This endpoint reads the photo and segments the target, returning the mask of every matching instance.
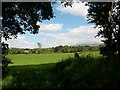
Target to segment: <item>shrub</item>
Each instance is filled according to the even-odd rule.
[[[79,54],[76,52],[75,54],[74,52],[74,57],[77,58],[79,58]]]
[[[8,48],[9,50],[8,44],[7,44],[3,42],[2,45],[2,72],[3,76],[7,74],[8,72],[8,64],[12,63],[10,58],[7,58],[6,56],[8,53]]]

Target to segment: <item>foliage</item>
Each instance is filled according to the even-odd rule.
[[[11,62],[11,59],[7,58],[6,56],[8,53],[8,48],[9,50],[8,45],[9,44],[3,43],[2,44],[2,74],[5,75],[8,73],[8,64],[12,63]]]
[[[74,57],[77,58],[79,58],[79,54],[76,52],[75,54],[74,52]]]
[[[88,15],[87,15],[89,23],[94,23],[96,28],[97,27],[101,30],[99,31],[97,36],[102,36],[100,37],[105,39],[101,41],[103,41],[104,42],[105,46],[106,47],[101,48],[101,53],[104,55],[110,56],[117,53],[117,51],[119,55],[120,49],[119,50],[120,46],[119,44],[120,40],[118,38],[120,34],[118,33],[120,33],[119,26],[120,21],[118,17],[120,17],[119,10],[120,6],[119,2],[120,4],[120,1],[116,1],[116,2],[90,2],[86,5],[89,6],[88,13]]]
[[[42,22],[44,20],[49,20],[54,17],[53,13],[52,6],[51,2],[3,2],[2,5],[2,24],[3,30],[2,28],[3,36],[5,39],[9,39],[12,36],[16,37],[19,34],[25,34],[25,31],[29,31],[29,32],[34,34],[38,33],[39,28],[41,27],[37,25],[38,20],[40,22]]]
[[[119,58],[114,58],[115,62],[113,62],[113,57],[112,59],[104,57],[97,57],[95,58],[91,56],[87,57],[86,55],[85,57],[75,58],[69,58],[56,64],[55,71],[55,73],[57,73],[58,80],[60,80],[62,82],[60,86],[63,88],[118,88],[119,86],[120,81],[120,77],[117,75],[120,75],[119,71],[120,69],[119,65],[120,63]]]
[[[42,48],[42,44],[41,43],[37,43],[39,49],[41,49]]]
[[[118,53],[120,57],[120,1],[119,0],[115,2],[115,5],[113,10],[112,21],[113,19],[112,24],[114,31],[114,41],[116,45],[116,48],[118,52]]]
[[[96,2],[92,2],[88,3],[89,8],[88,11],[88,16],[87,14],[89,23],[93,23],[97,26],[95,27],[99,27],[100,28],[100,32],[99,30],[97,37],[98,36],[102,35],[100,36],[106,39],[103,41],[105,43],[105,47],[106,49],[102,51],[105,51],[106,54],[110,53],[112,50],[111,51],[112,47],[111,48],[112,40],[111,42],[112,38],[112,30],[113,32],[111,25],[111,16],[112,2],[102,2],[104,3],[98,2],[100,3]]]
[[[90,52],[99,51],[100,46],[70,46],[64,45],[66,46],[59,45],[61,46],[58,46],[50,48],[40,48],[42,49],[38,48],[30,49],[25,48],[27,49],[24,49],[20,48],[22,49],[18,48],[10,48],[9,50],[9,54],[40,54],[55,53],[67,53],[82,52]]]

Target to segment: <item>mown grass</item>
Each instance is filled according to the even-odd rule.
[[[18,65],[16,66],[21,65],[29,65],[33,64],[31,65],[36,64],[43,64],[60,62],[60,61],[66,59],[64,58],[74,57],[74,53],[52,53],[50,54],[11,54],[6,57],[8,57],[12,59],[13,64],[10,64],[10,66],[14,66]],[[80,53],[80,56],[84,56],[90,54],[91,56],[98,57],[100,55],[99,52],[90,52],[92,53],[88,52],[84,52]]]
[[[7,56],[12,59],[13,64],[10,64],[10,66],[12,66],[15,65],[13,66],[18,65],[25,65],[38,64],[53,63],[58,62],[64,59],[69,57],[73,57],[75,55],[72,53],[56,53],[52,54],[12,54]]]

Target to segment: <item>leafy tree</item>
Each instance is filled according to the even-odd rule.
[[[113,37],[114,35],[114,39],[117,49],[119,57],[120,55],[120,1],[116,1],[114,4],[113,14],[112,17],[112,22],[113,20],[112,25],[114,30],[114,34]]]
[[[41,48],[42,48],[42,44],[41,43],[37,43],[38,47]]]
[[[41,26],[36,25],[38,21],[41,22],[44,20],[49,20],[54,17],[53,13],[52,6],[51,2],[3,2],[2,7],[2,24],[3,30],[2,28],[3,37],[6,39],[10,38],[12,36],[16,37],[19,34],[25,34],[25,31],[29,31],[29,32],[34,34],[38,33],[38,31],[40,27]]]
[[[94,26],[100,28],[100,31],[99,31],[97,36],[100,36],[106,40],[103,40],[103,41],[105,45],[105,47],[101,49],[102,52],[101,53],[108,55],[109,55],[113,54],[116,50],[112,48],[116,46],[114,46],[113,36],[112,38],[113,33],[112,20],[112,19],[113,3],[111,2],[98,2],[100,3],[96,2],[89,2],[87,5],[89,6],[88,13],[88,15],[87,15],[89,23],[93,23],[96,25]]]
[[[79,58],[79,54],[76,52],[75,54],[74,52],[74,57],[77,58]]]
[[[8,64],[13,63],[10,61],[12,60],[6,57],[6,56],[8,53],[8,48],[9,50],[8,44],[2,43],[2,74],[5,75],[6,75],[8,71],[8,66],[7,68]]]
[[[70,46],[66,45],[64,47],[63,45],[62,52],[64,53],[68,53],[69,51],[68,52],[69,47]]]
[[[63,47],[64,46],[61,45],[57,46],[54,48],[54,52],[61,52],[61,51]]]
[[[106,40],[103,40],[103,41],[105,45],[105,47],[101,48],[101,53],[105,55],[109,55],[110,56],[117,53],[118,52],[119,57],[120,55],[120,28],[119,30],[120,24],[120,1],[116,1],[114,2],[105,2],[101,3],[100,1],[100,3],[96,2],[91,2],[87,4],[89,6],[88,13],[88,19],[89,23],[93,23],[97,26],[95,27],[99,27],[100,29],[100,31],[99,31],[97,36],[100,36]]]

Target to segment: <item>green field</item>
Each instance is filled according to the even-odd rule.
[[[58,62],[65,59],[66,58],[73,57],[74,55],[74,53],[54,53],[50,54],[12,54],[7,56],[12,59],[13,64],[10,64],[10,66],[17,65],[25,65],[38,64],[42,64],[53,63]],[[90,54],[94,57],[97,57],[99,54],[99,52],[90,52],[92,53],[88,52],[83,52],[85,53],[81,53],[80,56],[84,56]]]
[[[73,57],[74,54],[72,53],[55,53],[57,54],[53,53],[55,54],[12,54],[7,56],[12,59],[13,64],[9,64],[12,65],[25,65],[38,64],[53,63],[58,62],[64,59],[69,57]]]
[[[2,86],[3,90],[8,90],[9,88],[13,90],[17,90],[19,89],[24,90],[22,89],[29,90],[36,90],[51,89],[55,89],[60,90],[58,89],[64,90],[64,88],[94,88],[119,87],[120,79],[120,63],[119,59],[116,58],[116,61],[114,58],[114,62],[112,59],[101,56],[100,56],[99,52],[86,52],[78,54],[81,57],[77,58],[66,58],[69,57],[74,57],[74,53],[64,53],[44,54],[20,54],[8,55],[8,57],[12,58],[12,60],[14,63],[9,66],[9,74],[5,77],[3,77],[2,82]],[[64,59],[66,60],[62,61],[60,61]]]
[[[36,88],[42,88],[40,89],[47,88],[55,88],[64,87],[62,86],[61,86],[63,82],[60,81],[58,77],[59,75],[56,70],[56,62],[58,62],[62,60],[65,60],[70,57],[74,57],[74,53],[54,53],[50,54],[12,54],[7,56],[12,59],[13,64],[11,64],[9,68],[10,70],[9,75],[3,79],[2,85],[3,85],[4,90],[7,90],[9,88],[25,88],[33,90],[36,90]],[[93,57],[97,57],[99,54],[99,52],[86,52],[82,53],[79,53],[80,57],[82,57],[86,56],[90,54]],[[76,64],[75,66],[77,66]]]

